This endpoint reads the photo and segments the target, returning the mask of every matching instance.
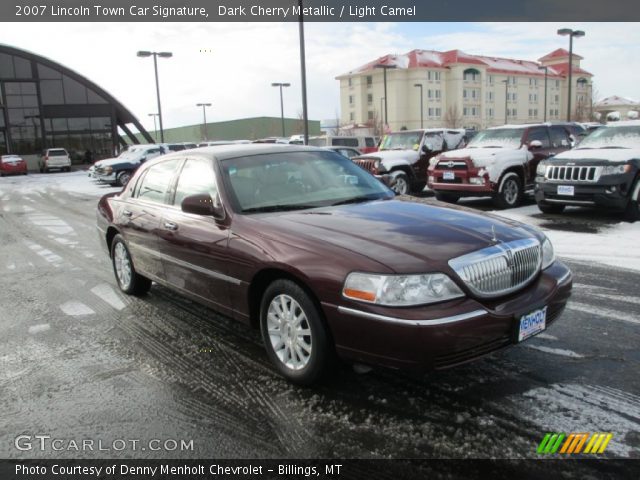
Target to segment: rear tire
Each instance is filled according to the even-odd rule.
[[[499,209],[508,209],[517,207],[521,202],[523,194],[522,181],[519,175],[514,172],[507,172],[502,178],[500,184],[500,189],[498,193],[494,195],[493,200],[494,205]]]
[[[559,214],[563,212],[565,208],[565,205],[551,204],[546,203],[542,202],[538,202],[537,205],[539,209],[542,213],[549,214]]]
[[[440,201],[450,203],[457,203],[460,197],[460,196],[456,194],[439,192],[435,192],[435,198]]]
[[[111,255],[114,272],[119,288],[125,293],[138,296],[146,294],[150,289],[152,282],[147,278],[141,275],[136,272],[128,249],[122,236],[118,234],[113,239],[111,250]]]
[[[286,279],[279,279],[270,284],[264,293],[260,308],[260,326],[267,355],[279,373],[289,381],[301,385],[310,385],[319,379],[326,370],[330,360],[332,351],[328,334],[320,312],[313,300],[298,284]]]

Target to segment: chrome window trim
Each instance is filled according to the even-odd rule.
[[[378,321],[397,324],[405,326],[434,326],[460,322],[481,316],[487,314],[487,310],[477,310],[457,315],[432,319],[416,320],[404,319],[376,314],[341,306],[337,307],[340,313],[347,314]]]

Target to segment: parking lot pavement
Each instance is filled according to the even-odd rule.
[[[464,457],[531,458],[546,432],[613,432],[605,457],[640,458],[640,302],[637,289],[640,271],[574,257],[567,261],[574,271],[574,294],[563,317],[548,330],[525,343],[468,365],[419,377],[380,369],[360,376],[344,365],[328,380],[314,388],[300,389],[281,380],[270,366],[257,334],[156,284],[145,298],[124,297],[117,289],[108,259],[99,247],[95,227],[95,208],[98,195],[115,190],[93,184],[82,172],[1,179],[0,186],[0,355],[3,367],[0,371],[0,455],[4,458],[88,458],[169,457],[173,458],[276,457],[459,458]],[[193,440],[193,449],[172,452],[126,449],[122,451],[20,451],[13,446],[18,434],[47,435],[64,439],[100,439],[110,446],[113,439],[162,439]],[[565,215],[566,232],[597,224],[630,235],[636,233],[602,217]],[[529,205],[508,214],[526,216]]]

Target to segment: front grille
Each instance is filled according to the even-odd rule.
[[[601,173],[601,167],[591,166],[548,166],[546,170],[545,177],[547,180],[564,181],[589,182],[597,182]]]
[[[437,168],[443,170],[467,170],[467,163],[463,161],[448,161],[444,160],[437,163]]]
[[[365,170],[371,173],[377,173],[376,164],[376,160],[374,159],[353,159],[353,162]]]
[[[542,261],[541,246],[538,240],[531,238],[502,243],[450,260],[449,265],[465,283],[474,294],[481,297],[495,297],[513,292],[530,282],[539,271]]]

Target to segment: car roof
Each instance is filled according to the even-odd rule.
[[[214,158],[220,161],[238,157],[277,153],[286,153],[310,151],[326,151],[326,148],[300,145],[282,144],[234,144],[203,147],[193,150],[190,154]],[[175,157],[182,157],[185,151],[180,151],[158,157],[151,162],[146,162],[150,164]]]
[[[640,126],[640,120],[624,120],[622,121],[617,121],[608,123],[604,126],[608,127],[612,127],[635,126]]]

